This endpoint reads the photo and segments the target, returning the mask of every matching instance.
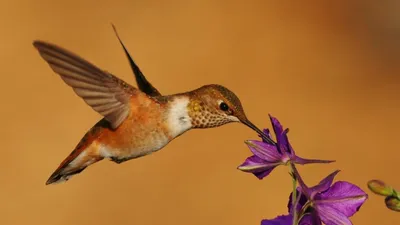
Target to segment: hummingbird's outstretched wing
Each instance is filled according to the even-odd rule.
[[[64,49],[49,43],[41,41],[34,41],[33,44],[39,52],[42,57],[50,66],[55,73],[59,74],[66,84],[73,88],[74,92],[83,99],[86,103],[103,116],[106,120],[110,122],[111,127],[115,129],[124,121],[129,114],[130,110],[130,101],[131,97],[139,92],[137,89],[126,83],[122,80],[107,72],[102,70],[78,56]]]
[[[132,70],[133,70],[138,87],[140,90],[150,96],[161,96],[161,93],[149,82],[136,64],[123,43],[118,34],[115,26],[112,23],[112,26],[117,37],[121,45],[122,46],[126,56],[128,59]]]

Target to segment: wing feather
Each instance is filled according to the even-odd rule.
[[[48,63],[52,70],[60,76],[64,82],[72,88],[76,94],[82,98],[86,103],[108,120],[114,129],[118,127],[126,118],[129,114],[130,110],[130,100],[133,95],[138,93],[138,90],[126,83],[122,80],[107,72],[102,70],[80,57],[58,46],[42,41],[35,41],[33,44],[37,49],[44,60]]]
[[[131,56],[119,36],[117,32],[116,27],[112,24],[115,34],[119,41],[121,45],[130,64],[132,70],[133,70],[138,88],[143,92],[150,96],[161,96],[161,93],[149,82]]]

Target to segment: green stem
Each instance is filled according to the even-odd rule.
[[[302,208],[300,211],[299,215],[300,215],[298,219],[298,222],[301,221],[302,218],[306,215],[306,211],[311,204],[311,203],[309,200]]]
[[[393,197],[395,197],[399,200],[400,200],[400,196],[398,191],[394,189],[393,190]]]
[[[298,216],[296,207],[297,203],[297,180],[295,176],[294,175],[293,165],[294,166],[291,162],[289,166],[292,179],[293,188],[292,197],[292,207],[293,217],[293,221],[292,225],[298,225],[298,221],[297,218]]]

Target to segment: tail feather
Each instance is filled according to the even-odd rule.
[[[83,171],[86,167],[79,169],[69,173],[63,174],[62,171],[60,171],[56,170],[49,178],[46,183],[46,185],[62,183],[67,181],[74,175],[78,174]]]
[[[99,146],[95,140],[101,132],[104,126],[108,124],[101,120],[90,130],[85,135],[81,140],[73,151],[63,160],[59,166],[47,180],[46,185],[59,183],[68,181],[72,176],[81,173],[85,169],[92,164],[98,162],[104,158],[99,154]]]
[[[94,154],[93,150],[96,150],[96,146],[89,146],[88,148],[84,149],[78,154],[74,152],[71,153],[60,165],[53,173],[49,178],[46,183],[46,185],[60,183],[68,181],[72,176],[80,173],[84,170],[89,166],[103,159],[100,155],[96,153]]]

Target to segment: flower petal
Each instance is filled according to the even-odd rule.
[[[283,132],[283,128],[278,119],[274,117],[271,115],[269,115],[275,134],[282,134]]]
[[[300,222],[299,225],[322,225],[322,223],[320,219],[316,210],[311,207],[308,207],[305,212],[307,213],[302,217]],[[297,213],[299,213],[308,200],[306,196],[299,191],[302,188],[298,187],[297,190],[297,199],[299,196],[299,194],[301,194],[300,198],[296,207]],[[291,195],[289,197],[289,201],[288,206],[289,214],[293,215],[292,196],[292,192]]]
[[[263,220],[261,221],[261,225],[292,225],[293,218],[292,215],[281,215],[283,216],[279,216],[271,220]]]
[[[318,163],[331,163],[336,161],[334,160],[326,160],[312,159],[308,159],[302,158],[298,156],[295,156],[295,157],[292,161],[297,164],[303,165],[307,164]]]
[[[291,167],[293,172],[293,176],[295,177],[298,182],[299,186],[298,190],[304,194],[308,199],[310,199],[311,193],[311,189],[305,184],[296,167],[295,164],[290,164]]]
[[[257,178],[262,179],[268,175],[276,166],[280,164],[278,163],[270,163],[265,161],[254,155],[247,158],[244,163],[239,166],[238,169],[244,172],[246,172],[253,173]]]
[[[305,215],[304,217],[303,215],[303,219],[302,217],[299,223],[299,225],[316,225],[318,224],[313,224],[312,217],[309,215]]]
[[[289,151],[287,148],[287,137],[285,140],[285,136],[286,134],[284,131],[282,126],[278,120],[278,119],[270,115],[269,115],[277,141],[278,149],[277,149],[279,153],[287,152]]]
[[[310,212],[312,213],[309,213],[305,215],[301,219],[299,223],[299,225],[322,225],[322,223],[319,217],[314,212]]]
[[[317,210],[320,215],[323,222],[329,225],[323,218],[323,214],[325,214],[325,218],[329,220],[334,220],[333,216],[338,216],[338,219],[345,221],[341,216],[350,217],[355,214],[366,200],[367,200],[368,196],[364,191],[357,186],[347,182],[343,181],[338,181],[331,187],[326,191],[322,193],[315,196],[314,205],[316,206]]]
[[[282,148],[285,149],[285,150],[290,156],[294,156],[295,154],[294,150],[291,145],[288,138],[287,134],[289,131],[289,129],[288,128],[284,130],[282,136]]]
[[[333,182],[334,178],[340,171],[341,170],[336,170],[321,181],[320,182],[319,184],[310,188],[310,198],[313,199],[313,198],[316,194],[324,192],[329,189]]]
[[[253,172],[253,173],[257,178],[261,180],[262,179],[267,176],[272,172],[275,167],[271,167],[273,168],[270,168],[264,171],[260,172]]]
[[[325,225],[352,225],[351,221],[348,218],[348,217],[343,214],[339,211],[337,211],[332,207],[328,204],[324,204],[316,206],[316,209],[319,213],[319,215],[321,219]]]
[[[282,156],[278,153],[276,146],[266,143],[262,141],[258,141],[254,140],[253,141],[247,140],[249,141],[245,141],[245,142],[249,148],[252,153],[260,158],[269,162],[276,162],[281,161]]]
[[[266,129],[263,129],[263,133],[267,135],[267,137],[271,138],[272,140],[272,137],[268,128],[264,128]],[[257,135],[261,138],[263,137],[261,135]]]
[[[300,192],[301,188],[298,187],[296,192],[296,196],[298,199],[300,194],[300,200],[299,198],[298,203],[296,207],[297,212],[299,212],[304,205],[305,205],[308,200],[306,196]],[[293,191],[289,196],[289,201],[287,206],[288,208],[289,213],[292,214],[293,212],[292,197]]]

